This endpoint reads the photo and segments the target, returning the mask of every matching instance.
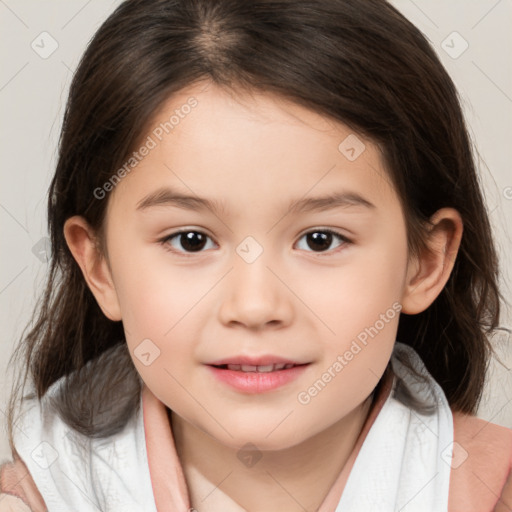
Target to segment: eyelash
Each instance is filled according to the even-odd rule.
[[[212,239],[209,235],[199,230],[193,229],[186,229],[174,232],[157,241],[162,244],[165,250],[174,254],[185,257],[191,257],[204,251],[204,250],[193,252],[178,251],[170,247],[168,242],[182,234],[187,233],[199,233],[206,236],[207,238]],[[337,252],[347,245],[354,243],[345,236],[334,230],[326,228],[316,228],[303,233],[299,238],[299,240],[308,235],[314,233],[328,233],[336,237],[342,242],[339,246],[332,250],[318,252],[312,251],[305,251],[307,252],[311,252],[317,256],[321,257],[326,254],[331,254]]]

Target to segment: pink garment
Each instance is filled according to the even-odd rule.
[[[41,495],[26,466],[20,458],[14,456],[14,461],[0,466],[0,512],[46,512],[47,508]]]
[[[512,512],[512,430],[466,414],[453,412],[455,450],[452,459],[452,470],[450,476],[449,512]]]

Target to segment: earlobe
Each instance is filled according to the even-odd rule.
[[[66,220],[64,227],[64,235],[68,246],[74,258],[81,269],[85,280],[89,288],[95,297],[98,304],[107,318],[116,321],[121,320],[121,314],[116,291],[109,266],[105,257],[98,249],[96,235],[86,220],[80,216],[74,216]]]
[[[448,280],[454,265],[462,237],[463,223],[459,213],[454,208],[444,208],[437,211],[430,219],[431,225],[426,242],[426,248],[416,257],[409,262],[405,287],[402,299],[402,312],[408,314],[416,314],[422,312],[430,306],[441,292]]]

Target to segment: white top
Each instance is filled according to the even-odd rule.
[[[427,371],[419,356],[410,346],[397,342],[393,351],[392,364],[395,376],[390,394],[365,439],[352,469],[336,512],[378,511],[383,512],[447,512],[453,443],[453,416],[444,392]],[[401,378],[413,396],[433,405],[434,410],[432,415],[422,414],[410,408],[394,396],[397,383],[397,377]],[[406,366],[402,365],[396,358],[397,352],[404,352],[409,355],[414,367],[426,377],[427,383],[419,381]]]
[[[62,377],[52,385],[39,403],[35,398],[24,408],[26,412],[19,422],[14,441],[16,449],[27,467],[50,512],[97,512],[157,512],[148,467],[141,399],[140,410],[132,416],[122,432],[105,439],[90,439],[67,426],[56,413],[50,410],[47,397],[53,395],[62,383]]]
[[[382,512],[447,512],[451,457],[453,441],[453,418],[448,402],[441,388],[428,373],[416,352],[409,346],[396,342],[391,360],[395,376],[390,393],[363,443],[348,479],[336,512],[360,512],[370,510]],[[54,383],[39,403],[36,399],[24,403],[24,412],[15,431],[15,447],[28,469],[50,512],[91,511],[114,512],[157,512],[151,484],[146,448],[141,396],[140,408],[120,433],[105,439],[90,439],[69,428],[49,406],[48,397],[54,394],[63,381],[64,377]],[[401,394],[395,395],[398,377],[413,396],[433,405],[433,413],[429,415],[417,411],[405,404]],[[395,356],[401,352],[407,354],[416,369],[424,375],[425,381],[421,383]]]

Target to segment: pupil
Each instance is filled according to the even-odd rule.
[[[181,241],[182,247],[188,251],[195,251],[200,250],[204,247],[206,238],[203,234],[196,232],[181,233]]]
[[[332,242],[332,234],[324,232],[314,232],[307,235],[308,245],[312,250],[324,250],[329,248]]]

